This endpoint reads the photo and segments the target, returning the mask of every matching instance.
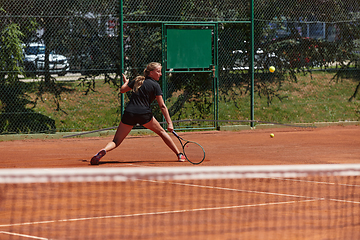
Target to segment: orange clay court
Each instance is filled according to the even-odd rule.
[[[340,126],[313,128],[281,128],[261,130],[227,131],[179,132],[183,138],[200,143],[206,151],[205,161],[199,166],[240,165],[326,164],[347,163],[360,163],[360,126]],[[119,147],[106,155],[101,161],[99,166],[93,166],[89,165],[91,157],[108,142],[112,140],[112,136],[106,137],[76,138],[41,140],[23,140],[5,141],[0,143],[1,161],[1,168],[51,168],[84,167],[141,167],[190,166],[188,162],[177,162],[176,157],[167,147],[158,136],[153,135],[147,136],[133,136],[129,135]],[[179,149],[182,149],[176,138],[172,136]],[[274,133],[275,137],[271,138],[269,133]]]
[[[21,236],[28,236],[34,239],[82,239],[85,234],[87,239],[118,239],[113,233],[123,234],[118,226],[124,226],[128,231],[123,239],[287,239],[341,239],[347,232],[356,233],[350,239],[360,239],[360,219],[358,215],[360,196],[360,181],[357,177],[351,184],[356,187],[344,202],[309,201],[299,201],[289,204],[279,205],[288,200],[288,196],[267,196],[266,201],[277,205],[263,206],[258,195],[252,192],[227,192],[217,189],[202,189],[194,202],[180,199],[197,194],[171,183],[165,189],[174,188],[178,195],[179,204],[172,207],[172,200],[164,198],[164,206],[156,206],[156,199],[165,194],[161,184],[145,183],[116,183],[100,187],[95,183],[79,186],[85,193],[70,200],[62,200],[67,193],[60,194],[59,198],[50,194],[60,204],[66,203],[56,217],[42,209],[41,205],[47,206],[52,203],[35,203],[41,194],[45,195],[53,191],[54,187],[40,186],[36,194],[20,188],[12,192],[25,190],[26,201],[14,204],[6,199],[7,191],[11,193],[12,187],[2,190],[4,194],[2,207],[13,209],[13,214],[18,215],[22,209],[35,208],[36,214],[45,214],[45,223],[34,223],[31,216],[26,215],[12,222],[31,222],[25,226],[5,223],[11,214],[3,211],[0,223],[0,239],[29,239]],[[178,132],[183,138],[198,142],[204,147],[206,154],[205,161],[199,166],[270,165],[318,164],[360,163],[360,125],[311,128],[278,128],[262,130],[183,132]],[[175,157],[158,136],[128,136],[121,146],[106,155],[99,166],[89,166],[89,159],[113,137],[74,138],[42,140],[25,140],[5,141],[0,143],[2,164],[0,168],[72,168],[83,167],[87,168],[146,167],[198,167],[186,162],[177,162]],[[282,183],[275,179],[264,182],[250,183],[248,187],[252,189],[265,189],[273,193],[285,191],[292,195],[313,195],[320,198],[322,189],[320,185],[310,193],[305,192],[310,183],[299,183],[288,189],[283,188]],[[185,213],[184,210],[206,208],[212,209],[214,203],[227,207],[240,203],[250,208],[229,209],[221,211],[198,211],[197,216],[200,220],[193,221],[192,213]],[[276,221],[283,219],[295,220],[295,224],[310,227],[297,230],[272,226]],[[329,223],[324,219],[317,219],[320,213],[331,214],[330,226],[320,225]],[[106,194],[115,190],[114,195],[120,202],[111,203]],[[156,218],[153,213],[155,206],[161,208],[162,214]],[[68,228],[76,229],[76,234],[63,236]],[[177,226],[165,226],[171,216]],[[109,215],[124,216],[110,220],[102,217]],[[110,210],[98,211],[103,205],[110,205]],[[249,230],[241,233],[236,224],[245,227]],[[56,223],[56,230],[47,231],[47,227]],[[124,198],[120,193],[125,193],[135,197]],[[77,189],[77,184],[70,184],[72,191]],[[219,182],[219,186],[227,188],[227,183]],[[133,216],[140,213],[151,213],[151,216],[143,215]],[[126,203],[131,207],[125,208],[118,207]],[[236,219],[232,219],[234,211],[238,211]],[[60,222],[52,222],[53,218],[64,220]],[[166,212],[174,207],[175,211],[170,214]],[[58,187],[64,187],[67,183],[59,183]],[[338,190],[330,187],[330,194]],[[152,230],[152,222],[157,226],[156,230]],[[275,137],[271,138],[269,133],[274,133]],[[219,223],[214,219],[224,219]],[[326,227],[326,237],[322,230]],[[239,195],[244,195],[241,199],[237,200]],[[319,228],[313,227],[319,222]],[[97,196],[105,196],[99,200]],[[354,214],[347,218],[348,213]],[[216,202],[223,198],[221,203]],[[177,145],[177,140],[172,136]]]

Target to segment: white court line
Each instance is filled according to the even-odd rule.
[[[14,233],[10,232],[0,231],[0,235],[2,232],[2,234],[6,234],[11,235],[23,237],[34,239],[43,240],[48,240],[48,238],[45,238],[33,236],[22,234]]]
[[[327,182],[313,181],[305,180],[295,179],[279,178],[270,178],[273,179],[289,181],[300,182],[312,183],[328,185],[336,185],[350,187],[360,187],[360,185],[346,184],[339,183]]]
[[[214,189],[221,190],[233,191],[240,192],[252,193],[261,194],[271,195],[282,196],[290,197],[303,198],[307,198],[315,200],[326,200],[323,198],[319,198],[304,196],[288,194],[277,193],[269,192],[256,191],[252,190],[234,189],[230,188],[218,187],[202,185],[191,184],[181,183],[171,182],[171,184],[178,185],[195,187],[202,188]],[[163,182],[154,180],[142,180],[145,181],[156,182],[161,183],[165,183],[167,182]]]
[[[244,192],[251,193],[272,195],[290,197],[300,198],[304,198],[308,200],[295,201],[291,201],[271,203],[263,203],[247,205],[243,205],[222,207],[201,208],[195,209],[190,209],[169,211],[157,212],[143,213],[131,214],[117,215],[97,217],[78,218],[70,219],[56,220],[33,222],[21,223],[1,225],[0,226],[1,227],[19,226],[28,225],[43,224],[50,223],[69,222],[89,220],[103,219],[114,218],[120,218],[141,216],[158,215],[180,213],[193,212],[202,211],[217,210],[230,209],[251,207],[276,205],[298,203],[326,200],[340,202],[353,203],[360,204],[360,202],[343,200],[339,199],[329,199],[318,197],[300,196],[302,195],[287,194],[279,193],[248,190],[209,186],[203,185],[190,184],[175,182],[168,182],[152,180],[140,180],[143,181],[153,182],[160,183],[170,183],[176,185],[189,186],[193,187],[213,189],[231,191]],[[282,180],[284,179],[278,178]]]
[[[118,218],[139,216],[154,215],[166,214],[173,213],[178,213],[191,212],[211,210],[215,210],[228,209],[250,207],[261,206],[276,205],[294,203],[313,201],[324,200],[324,198],[318,198],[303,196],[276,193],[247,190],[234,189],[228,188],[199,185],[189,184],[183,183],[169,182],[172,184],[186,186],[223,190],[232,191],[252,193],[274,195],[291,197],[302,198],[307,198],[311,200],[296,201],[292,201],[273,203],[263,203],[248,205],[244,205],[224,207],[217,207],[196,209],[178,210],[162,212],[145,213],[122,215],[107,216],[97,217],[79,218],[71,219],[55,220],[34,222],[22,223],[4,225],[0,225],[0,227],[18,226],[40,224],[77,221],[90,220],[112,218]],[[152,180],[141,180],[144,181],[160,183],[168,183],[168,182]]]
[[[339,199],[328,199],[320,197],[313,197],[297,195],[270,192],[256,191],[252,190],[234,189],[230,188],[218,187],[202,185],[190,184],[182,183],[170,182],[171,184],[178,185],[195,187],[222,190],[251,193],[262,194],[280,196],[290,197],[303,198],[317,200],[326,200],[340,202],[349,203],[360,204],[360,202],[356,201],[352,201]],[[145,181],[161,183],[167,183],[167,182],[152,180],[142,180]],[[274,179],[278,179],[282,180],[284,179],[278,178],[272,178]],[[325,182],[317,182],[320,183],[327,183]],[[284,180],[288,180],[290,179],[286,179]]]
[[[133,217],[142,216],[159,215],[179,213],[196,212],[201,211],[218,210],[231,209],[242,208],[262,206],[266,206],[286,204],[289,204],[303,202],[317,201],[314,199],[310,199],[312,200],[292,201],[283,202],[269,203],[265,203],[245,205],[232,206],[216,207],[203,208],[191,209],[177,210],[169,211],[155,212],[143,213],[131,214],[115,215],[96,217],[77,218],[71,219],[54,220],[48,221],[31,222],[23,223],[0,225],[0,227],[6,227],[21,226],[28,225],[45,224],[50,223],[71,222],[89,220],[105,219],[114,218],[120,218]]]

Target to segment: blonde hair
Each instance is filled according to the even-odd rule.
[[[161,64],[157,62],[152,62],[147,65],[147,66],[144,70],[144,76],[137,76],[135,79],[135,83],[133,88],[133,92],[137,92],[142,85],[145,79],[145,78],[149,76],[150,72],[154,70],[160,66],[161,66]]]

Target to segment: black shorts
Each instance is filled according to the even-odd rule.
[[[153,117],[153,115],[152,113],[142,114],[138,114],[132,113],[125,111],[122,117],[121,122],[125,124],[134,126],[138,124],[141,125],[143,125],[149,122],[150,122]]]

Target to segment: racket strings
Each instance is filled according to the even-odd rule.
[[[184,153],[186,157],[190,162],[195,163],[200,163],[204,160],[205,154],[203,148],[198,144],[194,142],[187,142],[184,146]]]

